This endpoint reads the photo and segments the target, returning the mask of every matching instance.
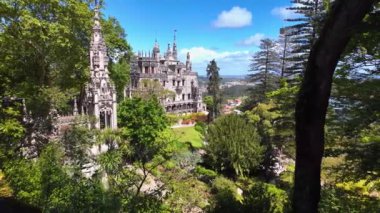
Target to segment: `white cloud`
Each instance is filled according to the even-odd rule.
[[[213,22],[213,26],[217,28],[239,28],[251,25],[252,21],[252,15],[250,11],[249,11],[245,8],[241,8],[237,6],[236,6],[227,11],[222,11],[218,16],[217,20]]]
[[[193,66],[193,70],[198,72],[199,74],[204,75],[207,66],[210,61],[214,59],[218,62],[217,63],[221,70],[221,74],[227,75],[242,74],[247,74],[248,67],[250,62],[250,59],[253,53],[247,50],[243,51],[218,51],[206,48],[201,46],[199,47],[185,48],[180,50],[179,55],[182,61],[185,61],[187,52],[190,52],[191,59]]]
[[[298,6],[298,4],[296,3],[291,6],[286,6],[273,8],[271,11],[271,14],[278,17],[282,19],[289,19],[299,17],[299,14],[295,13],[293,10],[289,10],[286,8]]]
[[[258,46],[260,45],[260,41],[265,38],[265,35],[261,33],[257,33],[253,35],[239,42],[238,41],[238,45],[243,46]]]

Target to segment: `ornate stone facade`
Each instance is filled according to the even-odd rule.
[[[90,81],[85,89],[86,93],[81,112],[90,115],[95,116],[96,120],[92,127],[97,129],[108,128],[117,129],[117,112],[116,91],[114,85],[113,85],[109,76],[108,65],[109,59],[107,55],[107,49],[101,30],[99,11],[98,6],[95,9],[94,23],[90,47]]]
[[[131,86],[125,90],[127,95],[132,96],[137,93],[147,91],[145,85],[146,80],[154,81],[158,83],[166,90],[172,91],[173,95],[161,98],[161,102],[167,112],[174,113],[181,113],[200,112],[205,111],[205,106],[202,102],[202,97],[199,91],[198,79],[197,73],[193,71],[190,59],[190,53],[187,54],[187,59],[185,64],[178,60],[177,44],[175,34],[174,37],[173,48],[168,44],[167,52],[161,56],[159,46],[156,40],[152,52],[146,53],[139,52],[132,60],[131,67]]]

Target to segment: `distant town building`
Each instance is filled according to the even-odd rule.
[[[140,93],[149,92],[148,88],[147,81],[155,82],[161,86],[165,90],[172,91],[172,95],[165,97],[161,97],[161,102],[166,111],[170,113],[188,113],[205,111],[205,106],[202,102],[202,97],[199,89],[197,72],[193,72],[190,57],[190,53],[187,53],[187,59],[185,64],[178,60],[178,54],[175,33],[172,47],[168,44],[167,52],[160,56],[160,49],[156,40],[152,52],[140,52],[132,58],[131,69],[131,85],[126,89],[125,94],[129,96],[133,96]]]

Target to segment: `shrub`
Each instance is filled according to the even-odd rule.
[[[248,212],[254,210],[254,212],[271,213],[281,213],[289,211],[289,201],[287,193],[283,190],[278,188],[273,184],[259,183],[254,184],[249,190],[244,192],[244,209]]]
[[[242,197],[237,192],[237,187],[234,182],[230,180],[223,177],[217,177],[213,182],[212,187],[212,191],[215,195],[214,207],[213,212],[226,212],[224,213],[233,212],[241,212],[241,205]]]
[[[206,148],[210,162],[216,170],[227,173],[231,172],[237,175],[243,175],[248,174],[255,169],[261,163],[263,155],[264,149],[262,145],[260,145],[260,138],[255,127],[248,122],[245,118],[239,115],[232,115],[222,116],[217,119],[208,127],[206,137],[205,135],[205,140],[208,144]]]
[[[324,213],[333,213],[348,212],[352,213],[369,212],[376,212],[380,209],[380,205],[379,198],[372,197],[360,194],[355,191],[349,191],[344,189],[331,186],[326,186],[322,189],[321,196],[321,200],[319,204],[319,212]]]
[[[201,166],[196,166],[195,170],[195,174],[199,177],[198,178],[206,182],[209,182],[217,177],[217,173],[215,171],[208,169],[205,168]]]

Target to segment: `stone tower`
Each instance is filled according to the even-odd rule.
[[[99,10],[99,6],[97,4],[95,8],[94,22],[91,39],[90,50],[90,81],[86,87],[86,94],[84,102],[84,113],[94,116],[96,119],[91,127],[99,129],[108,128],[117,129],[117,113],[116,90],[109,77],[108,65],[109,59],[107,55],[107,49],[101,30]]]

